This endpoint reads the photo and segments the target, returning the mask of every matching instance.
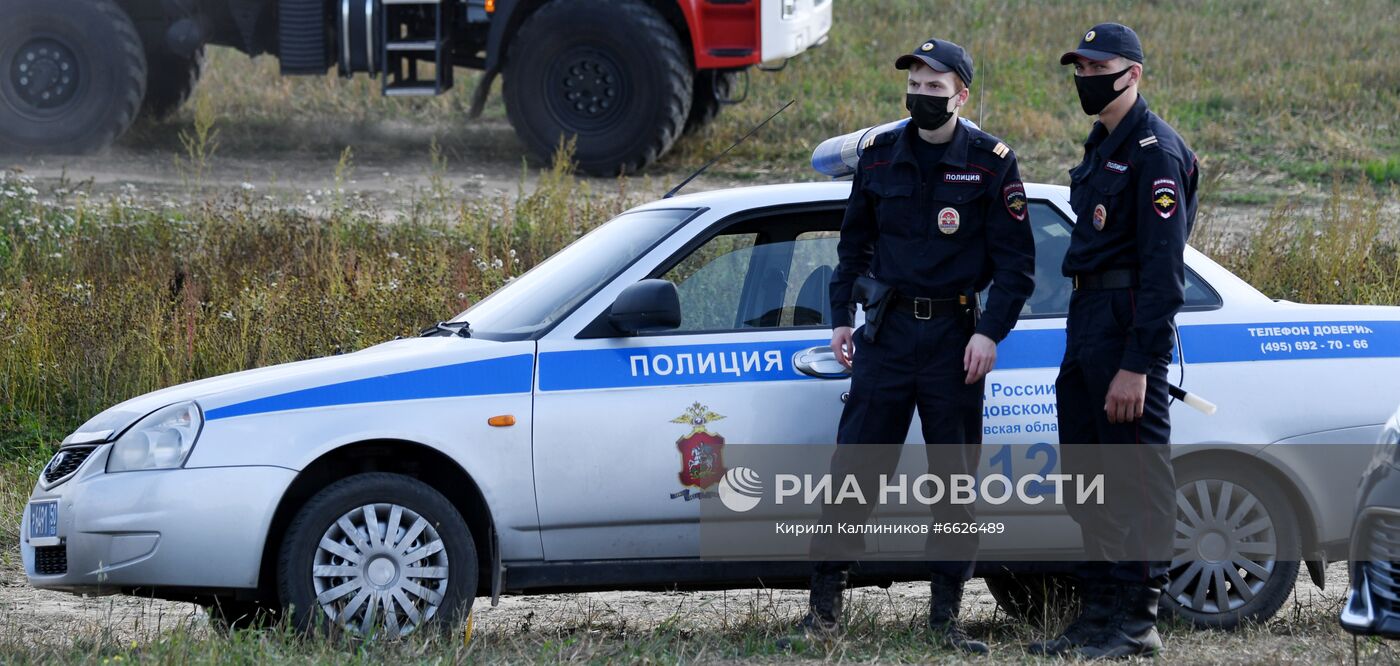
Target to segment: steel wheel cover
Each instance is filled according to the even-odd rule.
[[[376,503],[355,508],[338,518],[321,537],[312,564],[312,581],[317,603],[332,623],[352,633],[363,636],[384,635],[396,638],[411,633],[435,615],[442,605],[448,586],[449,558],[438,532],[426,519],[410,509],[396,504]]]
[[[1222,613],[1238,610],[1260,593],[1275,571],[1278,537],[1273,520],[1266,508],[1250,490],[1231,482],[1211,479],[1198,481],[1177,489],[1178,511],[1170,572],[1171,580],[1166,593],[1183,607],[1199,613]]]

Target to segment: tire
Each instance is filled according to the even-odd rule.
[[[739,73],[735,71],[713,70],[702,70],[695,75],[691,107],[684,130],[687,135],[697,132],[710,124],[718,115],[726,100],[732,97],[739,82]]]
[[[1079,608],[1079,599],[1076,581],[1073,576],[1027,573],[1004,573],[983,577],[988,589],[1002,611],[1012,618],[1036,628],[1055,628],[1061,626],[1077,615]]]
[[[105,148],[128,129],[143,102],[147,72],[142,43],[130,18],[112,0],[0,0],[0,16],[7,17],[0,25],[0,153],[17,154],[48,153],[87,153]]]
[[[248,629],[260,629],[275,625],[282,616],[281,608],[275,604],[266,604],[254,601],[240,601],[229,598],[220,598],[205,607],[212,628],[221,635],[228,635],[236,631]]]
[[[1163,595],[1162,610],[1201,628],[1234,629],[1245,623],[1263,623],[1274,615],[1293,590],[1301,561],[1300,532],[1293,503],[1277,482],[1257,468],[1239,464],[1194,464],[1189,460],[1177,467],[1178,527],[1174,540],[1187,545],[1177,548],[1171,569],[1172,581]],[[1204,505],[1217,515],[1223,499],[1225,520],[1195,519],[1181,506],[1184,502],[1199,516]]]
[[[1230,555],[1260,555],[1251,548],[1272,539],[1277,557],[1252,559],[1248,567],[1235,567],[1235,573],[1245,585],[1224,587],[1226,602],[1223,611],[1219,599],[1221,589],[1212,573],[1206,581],[1200,574],[1214,566],[1207,559],[1187,558],[1188,548],[1179,548],[1170,571],[1171,579],[1159,605],[1165,615],[1179,618],[1198,628],[1232,630],[1246,623],[1263,623],[1272,617],[1292,592],[1298,574],[1301,555],[1299,531],[1292,503],[1277,482],[1256,469],[1241,465],[1209,465],[1187,461],[1177,469],[1178,521],[1189,527],[1196,523],[1180,508],[1183,501],[1198,512],[1202,502],[1198,484],[1204,484],[1208,505],[1218,508],[1225,484],[1231,487],[1226,520],[1250,497],[1255,498],[1258,507],[1246,511],[1235,524],[1250,527],[1266,519],[1269,528],[1242,536],[1244,540],[1233,542],[1221,538],[1212,543],[1202,543],[1213,530],[1184,532],[1179,529],[1174,539],[1190,541],[1198,556],[1205,552],[1220,561],[1218,548],[1247,548],[1243,553],[1231,549]],[[1078,595],[1073,577],[1032,574],[1005,574],[985,577],[990,592],[1007,615],[1040,626],[1055,618],[1068,617],[1077,611]],[[1220,575],[1230,582],[1229,567],[1219,567]],[[1195,593],[1205,584],[1204,603]]]
[[[278,583],[281,600],[295,626],[304,631],[332,629],[368,638],[379,636],[394,638],[467,617],[478,586],[477,552],[467,526],[455,507],[438,491],[411,477],[387,473],[364,473],[332,483],[306,503],[289,526],[278,559]],[[386,545],[385,538],[393,528],[395,545]],[[350,526],[351,536],[342,525]]]
[[[656,10],[640,0],[551,0],[526,20],[510,45],[505,68],[504,94],[508,116],[521,141],[539,158],[549,161],[562,140],[576,136],[574,158],[583,172],[600,176],[639,172],[669,150],[680,134],[690,111],[693,76],[689,60],[675,31]]]
[[[205,48],[201,46],[189,57],[184,57],[171,52],[161,44],[149,41],[145,52],[147,64],[146,93],[141,111],[142,115],[157,120],[167,119],[180,109],[189,99],[201,76],[206,62]]]

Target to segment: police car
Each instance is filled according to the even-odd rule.
[[[465,614],[477,596],[571,590],[806,585],[807,564],[715,562],[700,557],[699,509],[722,475],[724,443],[831,443],[849,379],[831,357],[828,289],[849,182],[835,181],[712,191],[656,201],[621,214],[424,337],[394,340],[354,353],[229,374],[165,389],[113,406],[67,437],[34,489],[21,524],[23,564],[33,587],[87,594],[134,593],[206,604],[216,620],[231,622],[258,605],[291,607],[296,622],[333,624],[364,634],[406,634],[427,623]],[[1171,379],[1220,405],[1211,417],[1178,403],[1172,407],[1180,513],[1167,609],[1200,625],[1222,627],[1270,617],[1290,593],[1302,561],[1320,585],[1326,561],[1346,557],[1356,481],[1370,453],[1292,444],[1373,443],[1400,394],[1400,308],[1306,305],[1272,300],[1195,250],[1187,249],[1186,296]],[[1066,187],[1028,184],[1025,192],[1037,248],[1036,287],[986,384],[984,465],[1045,472],[1057,466],[1054,387],[1072,284],[1058,271],[1073,223]],[[1017,529],[1039,530],[1046,546],[1075,547],[1079,532],[1065,516],[1000,517],[988,507],[978,519],[1016,521]],[[1024,612],[1037,585],[985,569],[992,592],[1010,609]],[[855,163],[861,132],[813,159],[836,176]],[[888,552],[920,552],[923,537],[880,536],[875,547]],[[984,558],[998,550],[998,537],[985,535]],[[917,580],[920,568],[883,578]]]

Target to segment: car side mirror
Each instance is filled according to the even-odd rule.
[[[647,279],[628,286],[615,299],[608,313],[609,322],[618,330],[628,334],[663,331],[678,328],[681,322],[681,314],[678,293],[674,283],[660,279]]]

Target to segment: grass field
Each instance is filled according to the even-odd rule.
[[[723,148],[789,99],[799,102],[715,169],[739,179],[816,178],[805,162],[820,139],[903,116],[903,73],[892,69],[893,58],[932,35],[962,43],[976,59],[977,79],[966,114],[1017,149],[1026,179],[1061,183],[1091,122],[1080,112],[1068,69],[1058,65],[1058,55],[1073,46],[1090,24],[1113,19],[1134,26],[1144,41],[1147,61],[1144,92],[1157,112],[1176,126],[1200,155],[1212,182],[1205,195],[1326,189],[1333,178],[1389,183],[1400,180],[1400,68],[1400,22],[1381,18],[1396,13],[1393,0],[1187,0],[1102,3],[996,0],[932,3],[913,0],[835,0],[831,42],[794,60],[780,73],[752,72],[748,101],[726,109],[712,127],[683,141],[658,165],[657,173],[688,170]],[[435,127],[438,141],[467,169],[475,159],[513,159],[521,147],[506,133],[484,142],[464,115],[476,74],[459,70],[457,87],[449,96],[421,99],[384,98],[365,76],[347,82],[334,77],[282,78],[272,57],[253,59],[217,48],[200,88],[223,123],[223,149],[232,155],[307,151],[333,155],[345,146],[404,127]],[[145,125],[128,137],[126,144],[179,147],[167,125]],[[500,122],[505,116],[500,94],[494,94],[484,119]],[[401,149],[421,152],[421,144],[405,139]],[[175,123],[189,123],[188,110]]]
[[[774,645],[800,616],[805,595],[800,591],[758,590],[700,593],[600,593],[508,598],[496,609],[479,598],[471,642],[465,641],[462,623],[440,634],[415,636],[401,642],[365,644],[343,639],[306,638],[281,626],[226,637],[210,630],[195,607],[107,598],[70,602],[75,619],[56,626],[44,624],[53,616],[5,618],[0,600],[0,661],[9,664],[89,663],[238,664],[652,663],[966,663],[959,655],[933,649],[921,627],[927,612],[927,585],[903,584],[886,588],[859,588],[849,593],[847,633],[838,641],[800,647],[789,654]],[[1400,656],[1395,644],[1373,638],[1354,642],[1335,623],[1346,574],[1333,565],[1328,589],[1320,592],[1300,578],[1298,591],[1273,620],[1232,632],[1198,631],[1165,620],[1161,629],[1169,653],[1156,663],[1302,664],[1350,662],[1353,656],[1362,664],[1394,663]],[[962,613],[968,630],[993,646],[986,664],[1063,663],[1055,659],[1032,659],[1022,651],[1025,643],[1045,637],[1046,631],[1017,622],[998,612],[990,598],[974,580]]]

